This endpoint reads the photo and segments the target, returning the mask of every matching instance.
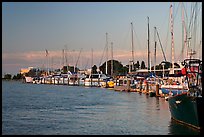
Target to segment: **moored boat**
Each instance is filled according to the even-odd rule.
[[[204,108],[202,87],[201,75],[202,73],[200,69],[201,69],[201,67],[202,61],[198,59],[185,59],[184,61],[186,72],[186,74],[188,83],[189,91],[181,94],[169,96],[168,100],[169,104],[169,107],[171,114],[172,119],[189,126],[200,130],[203,130],[204,116]],[[197,71],[191,71],[192,66],[193,67],[197,67]]]
[[[92,75],[87,75],[87,76],[84,80],[84,86],[91,86],[100,87],[106,83],[107,81],[108,83],[109,77],[104,74],[90,74]]]
[[[129,78],[125,76],[124,77],[120,77],[120,78],[116,80],[116,85],[115,83],[114,90],[117,91],[133,91],[133,88],[130,88],[134,86],[134,82],[133,84],[134,80],[134,79]]]
[[[25,82],[28,83],[33,83],[33,77],[27,76],[25,76]]]

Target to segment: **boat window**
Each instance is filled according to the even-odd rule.
[[[123,80],[119,80],[119,85],[122,85],[123,84]]]
[[[91,78],[99,78],[99,75],[91,75]]]

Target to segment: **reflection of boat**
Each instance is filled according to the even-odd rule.
[[[170,120],[169,122],[168,129],[169,127],[169,131],[168,135],[199,135],[203,134],[199,131],[193,128],[186,127],[185,125],[181,124],[180,124],[177,122],[173,120]]]
[[[169,101],[169,107],[171,114],[172,119],[184,124],[192,127],[198,129],[203,129],[204,117],[204,108],[202,88],[201,73],[202,75],[201,69],[200,71],[201,67],[202,61],[198,59],[185,59],[184,62],[186,73],[186,77],[188,82],[188,86],[189,88],[188,92],[176,95],[171,96],[170,95],[168,99]],[[191,70],[192,66],[193,68],[197,68],[196,71],[191,71],[192,69]]]

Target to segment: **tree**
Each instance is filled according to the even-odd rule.
[[[140,65],[138,60],[137,62],[134,66],[134,68],[139,69]]]
[[[20,73],[16,74],[18,75],[14,75],[12,79],[22,79],[23,77],[24,76]]]
[[[145,63],[143,60],[141,63],[141,69],[145,69],[146,68]]]
[[[10,80],[12,76],[11,74],[5,74],[4,77],[4,79],[9,79]]]
[[[95,65],[93,66],[91,72],[92,70],[92,74],[97,74],[97,66]]]
[[[114,76],[120,74],[127,74],[128,70],[128,68],[127,67],[123,67],[123,65],[121,64],[122,63],[116,60],[113,60],[113,69],[114,75],[113,73]],[[106,62],[105,62],[99,67],[100,71],[102,71],[105,75],[106,71]],[[111,76],[111,60],[110,60],[107,62],[108,66],[108,71],[107,71],[109,76],[110,74]]]
[[[24,75],[26,76],[28,76],[32,77],[36,76],[36,72],[35,69],[30,69],[32,70],[28,70],[30,71]]]

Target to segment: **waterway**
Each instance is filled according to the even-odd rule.
[[[140,94],[136,92],[122,92],[104,88],[60,85],[36,84],[29,84],[16,81],[2,81],[2,135],[196,135],[200,134],[199,132],[183,125],[181,125],[171,120],[171,118],[168,106],[168,102],[163,98],[150,97],[144,94]]]

